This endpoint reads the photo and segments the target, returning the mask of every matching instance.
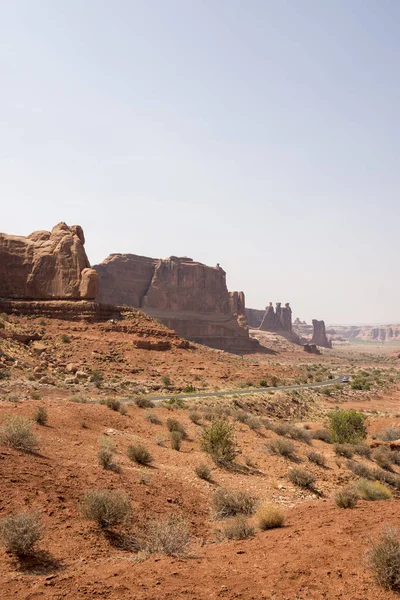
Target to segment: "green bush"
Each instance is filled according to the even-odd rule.
[[[65,334],[62,334],[61,339],[62,343],[68,344],[71,341],[69,336]]]
[[[192,393],[196,392],[196,388],[192,384],[188,384],[182,389],[183,393]]]
[[[234,427],[226,418],[217,418],[207,427],[203,431],[201,442],[201,449],[211,455],[214,461],[218,463],[230,463],[234,461],[238,453],[234,432]]]
[[[264,387],[264,388],[268,387],[268,383],[265,379],[261,379],[259,383],[259,387]]]
[[[350,443],[356,443],[366,438],[367,434],[366,422],[366,416],[361,412],[354,410],[338,410],[330,413],[329,416],[329,429],[333,442],[341,444]]]

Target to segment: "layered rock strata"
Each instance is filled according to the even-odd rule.
[[[257,342],[249,338],[244,306],[245,301],[243,292],[228,292],[226,284],[226,273],[219,265],[211,267],[195,261],[190,258],[172,256],[167,259],[157,259],[130,254],[112,254],[100,264],[95,266],[101,282],[99,300],[108,303],[131,306],[142,310],[150,316],[154,317],[187,339],[216,348],[236,352],[246,352],[257,346]]]

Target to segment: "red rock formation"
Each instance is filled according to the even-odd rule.
[[[325,324],[323,320],[318,320],[312,319],[313,330],[313,334],[309,344],[314,344],[318,346],[328,348],[332,348],[332,343],[327,337],[326,333]]]
[[[51,232],[45,231],[36,231],[26,237],[10,235],[0,233],[0,298],[33,299],[94,299],[98,292],[99,278],[96,272],[91,268],[84,249],[85,240],[82,228],[78,226],[68,226],[64,223],[58,223]]]
[[[276,303],[276,309],[273,308],[272,302],[270,302],[268,307],[266,308],[263,319],[260,325],[259,329],[263,331],[278,332],[292,332],[292,312],[289,303],[286,303],[282,309],[281,303]]]
[[[250,340],[245,322],[244,303],[244,296],[241,292],[230,295],[227,289],[225,272],[220,266],[210,267],[186,257],[171,257],[167,259],[155,259],[129,254],[112,254],[99,265],[94,266],[100,277],[101,283],[100,301],[115,304],[125,304],[136,308],[140,308],[150,316],[154,317],[186,338],[209,346],[237,352],[246,351],[258,343]]]
[[[39,301],[17,300],[4,300],[0,299],[0,313],[20,315],[30,315],[40,317],[61,319],[71,321],[78,321],[83,320],[89,322],[100,322],[115,318],[120,318],[121,312],[121,308],[85,300],[51,300]]]
[[[265,310],[247,308],[246,307],[245,312],[249,327],[251,328],[258,329],[260,326],[264,316],[265,312]]]

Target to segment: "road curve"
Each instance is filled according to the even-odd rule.
[[[337,378],[321,382],[317,382],[305,384],[286,386],[270,387],[254,388],[238,389],[219,392],[197,392],[182,394],[177,394],[153,396],[146,396],[146,399],[156,402],[160,402],[169,400],[173,398],[186,399],[218,397],[237,395],[247,395],[261,393],[265,393],[270,391],[289,390],[293,390],[313,388],[328,386],[337,383],[342,383],[342,379],[345,377],[350,377],[350,374],[341,374]],[[132,399],[124,398],[120,400],[128,402]]]

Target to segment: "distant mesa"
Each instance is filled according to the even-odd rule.
[[[249,337],[245,308],[245,300],[243,292],[229,292],[226,283],[226,274],[219,264],[215,267],[205,265],[187,257],[170,256],[166,259],[151,258],[132,254],[111,254],[100,264],[94,266],[100,278],[101,285],[98,300],[103,302],[134,307],[157,319],[186,339],[224,350],[235,352],[248,352],[258,347],[258,342]]]
[[[94,300],[99,292],[99,277],[95,270],[91,268],[84,248],[85,240],[83,230],[79,225],[69,226],[62,222],[56,225],[51,231],[36,231],[25,237],[0,233],[0,297],[11,299],[26,299],[35,300],[58,299]]]

